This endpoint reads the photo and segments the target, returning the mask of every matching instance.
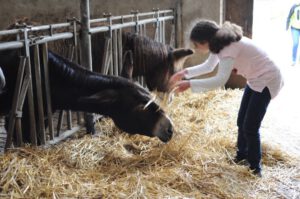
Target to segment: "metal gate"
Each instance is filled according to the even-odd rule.
[[[0,36],[13,36],[15,40],[7,42],[0,42],[0,50],[19,49],[23,49],[23,53],[20,58],[19,68],[11,110],[9,115],[8,130],[5,145],[5,149],[12,147],[12,142],[17,146],[23,146],[21,121],[24,102],[27,96],[29,112],[31,133],[30,138],[33,146],[37,145],[38,138],[41,145],[53,144],[71,135],[82,127],[81,114],[77,112],[77,126],[72,121],[72,113],[67,110],[60,110],[58,114],[56,133],[54,133],[54,119],[51,106],[51,96],[49,84],[48,63],[48,46],[59,41],[69,41],[69,46],[67,51],[64,56],[92,70],[91,39],[91,35],[101,32],[106,32],[104,57],[102,74],[119,75],[122,68],[123,59],[122,44],[122,31],[133,31],[138,34],[150,36],[157,41],[175,46],[175,10],[164,10],[154,9],[150,12],[142,13],[133,10],[129,15],[114,16],[109,13],[104,14],[103,18],[95,19],[90,19],[89,6],[89,0],[81,0],[81,18],[80,22],[74,18],[65,23],[45,25],[33,26],[26,24],[18,24],[18,28],[0,31]],[[67,113],[67,128],[64,132],[60,133],[63,119],[64,111]],[[34,110],[34,100],[33,93],[36,93],[36,97],[37,110]],[[32,47],[34,51],[34,58],[31,57],[29,51]],[[45,128],[45,115],[47,118],[47,122],[48,129]],[[13,132],[16,131],[16,140],[13,140]],[[46,110],[42,107],[45,101],[47,106]],[[42,94],[43,90],[47,95],[44,99]],[[32,78],[32,72],[35,73],[34,82]],[[166,34],[168,34],[168,43],[166,40]],[[143,78],[138,80],[143,84]],[[39,49],[42,49],[42,54],[39,53]],[[42,75],[44,81],[42,86]],[[166,31],[168,25],[169,32]],[[42,32],[42,35],[36,34]],[[31,67],[34,62],[34,68]],[[37,117],[40,119],[36,122]],[[81,36],[79,39],[79,31]],[[44,71],[43,75],[40,71]]]

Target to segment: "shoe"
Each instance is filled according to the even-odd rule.
[[[235,164],[245,166],[249,166],[249,164],[246,158],[242,158],[237,156],[237,157],[234,158],[233,161]]]
[[[254,176],[259,177],[261,178],[262,176],[261,168],[257,168],[253,169],[250,168],[250,170]]]
[[[294,66],[296,65],[296,62],[293,62],[289,65]]]

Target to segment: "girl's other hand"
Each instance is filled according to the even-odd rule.
[[[173,87],[177,88],[175,90],[176,93],[183,92],[190,88],[190,81],[188,80],[183,80],[178,82],[177,82],[175,86]]]
[[[171,89],[171,90],[175,87],[177,82],[182,80],[187,72],[188,71],[184,69],[172,75],[169,81],[169,86]]]

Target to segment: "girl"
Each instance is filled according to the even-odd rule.
[[[249,38],[243,37],[243,33],[241,27],[235,24],[226,21],[221,27],[214,22],[207,20],[200,20],[193,28],[190,34],[190,40],[199,51],[205,53],[210,52],[208,59],[202,64],[184,69],[174,74],[170,79],[171,87],[177,87],[177,92],[182,92],[189,88],[194,92],[201,92],[210,90],[225,85],[230,76],[232,70],[245,77],[247,81],[239,110],[237,122],[238,129],[237,148],[237,153],[235,159],[236,164],[247,160],[254,175],[261,176],[261,147],[260,134],[259,130],[268,106],[271,99],[277,95],[283,85],[283,81],[281,73],[278,67],[263,50],[254,44]],[[219,63],[218,71],[215,76],[204,79],[190,79],[190,78],[207,73],[212,72]]]

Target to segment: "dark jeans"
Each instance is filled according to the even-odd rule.
[[[237,152],[237,159],[247,159],[250,164],[250,168],[252,169],[261,170],[260,164],[261,158],[261,147],[260,134],[259,130],[271,98],[269,90],[266,86],[261,93],[253,90],[247,85],[246,85],[242,99],[238,115],[237,123],[238,127]]]

